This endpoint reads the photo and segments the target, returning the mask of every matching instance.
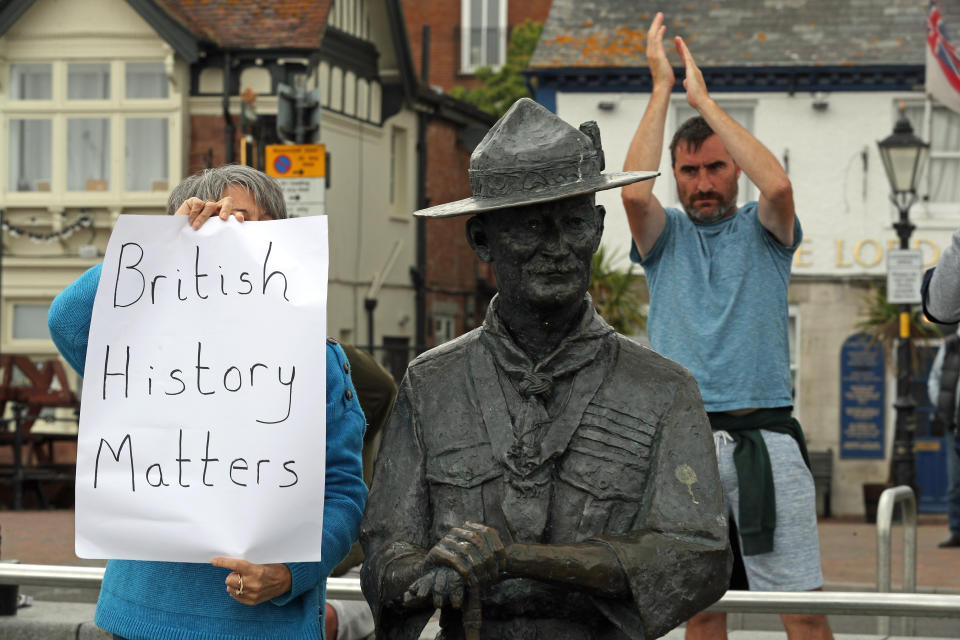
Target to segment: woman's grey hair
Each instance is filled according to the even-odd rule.
[[[244,165],[231,164],[207,169],[187,177],[171,191],[167,205],[167,213],[172,216],[189,197],[196,197],[206,201],[217,201],[221,199],[224,191],[230,186],[237,185],[246,189],[263,212],[275,219],[287,219],[287,212],[282,190],[276,180],[262,172]]]

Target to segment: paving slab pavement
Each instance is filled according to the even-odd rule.
[[[101,629],[94,624],[94,605],[86,603],[36,601],[30,606],[19,609],[16,615],[0,617],[0,636],[6,640],[112,640],[113,635]]]

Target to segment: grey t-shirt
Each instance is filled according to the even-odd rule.
[[[795,216],[794,245],[783,247],[759,222],[756,201],[741,206],[732,217],[709,224],[694,223],[682,210],[666,208],[666,224],[651,252],[641,260],[635,245],[631,245],[631,260],[641,263],[647,276],[651,300],[648,321],[648,335],[654,350],[688,368],[698,383],[706,411],[726,411],[745,408],[769,408],[793,405],[789,358],[787,293],[792,257],[803,238],[799,220]]]

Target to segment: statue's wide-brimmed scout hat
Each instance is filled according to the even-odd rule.
[[[525,206],[597,192],[656,177],[657,172],[623,172],[602,174],[604,163],[598,129],[595,122],[584,123],[578,130],[529,98],[522,98],[513,104],[506,114],[491,128],[472,154],[469,172],[473,196],[465,199],[416,211],[413,215],[439,218],[465,215],[506,208]]]

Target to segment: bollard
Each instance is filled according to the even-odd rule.
[[[15,615],[17,612],[19,585],[10,585],[0,584],[0,616],[6,616]],[[2,544],[2,536],[0,536],[0,544]]]
[[[917,506],[915,494],[910,487],[903,485],[887,489],[881,494],[877,511],[877,592],[887,592],[891,591],[891,561],[890,538],[894,505],[899,504],[901,508],[904,541],[903,545],[904,559],[903,592],[908,593],[916,593],[917,523]],[[878,617],[878,633],[883,636],[888,636],[890,632],[890,617]],[[911,618],[903,618],[903,636],[913,636],[914,620]]]

